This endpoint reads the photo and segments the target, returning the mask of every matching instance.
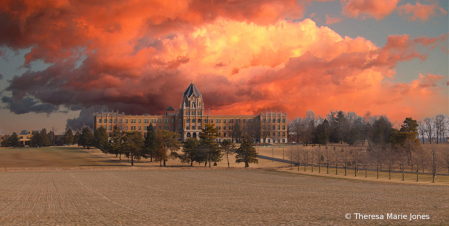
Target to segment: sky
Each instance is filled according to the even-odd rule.
[[[449,113],[448,46],[448,1],[424,0],[349,0],[331,1],[265,0],[255,1],[233,0],[93,0],[89,1],[61,0],[2,0],[0,4],[0,134],[55,127],[60,134],[68,127],[77,128],[93,122],[93,112],[110,110],[133,114],[163,114],[168,105],[178,109],[183,93],[192,80],[203,95],[204,105],[213,114],[257,114],[267,111],[287,112],[289,118],[304,117],[309,109],[324,117],[331,110],[352,111],[361,116],[369,111],[373,115],[385,115],[394,122],[401,122],[407,117],[418,119]]]

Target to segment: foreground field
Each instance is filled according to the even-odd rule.
[[[168,225],[242,225],[317,224],[338,225],[407,224],[449,224],[449,194],[446,187],[436,186],[403,185],[364,183],[319,178],[271,171],[251,170],[209,170],[198,169],[194,170],[105,171],[0,172],[1,185],[0,190],[0,225],[44,224],[85,225],[116,225],[120,224],[133,225],[163,224]],[[371,214],[425,214],[430,216],[430,220],[354,220],[354,213]],[[345,220],[345,213],[352,213],[352,219]]]

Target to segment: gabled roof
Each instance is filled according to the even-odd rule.
[[[189,97],[193,95],[198,96],[196,97],[200,97],[201,95],[201,94],[193,83],[193,81],[184,93],[183,97],[187,96],[188,97]]]
[[[175,111],[175,109],[171,106],[170,106],[165,110],[168,111]]]

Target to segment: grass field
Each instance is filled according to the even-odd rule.
[[[288,165],[264,160],[259,165],[250,165],[250,169],[243,169],[243,164],[236,164],[228,171],[224,162],[210,170],[204,166],[182,167],[188,165],[171,160],[167,163],[170,167],[164,168],[144,160],[131,167],[126,159],[120,162],[113,156],[104,154],[95,149],[88,150],[75,147],[63,147],[59,148],[19,149],[0,149],[0,166],[3,170],[0,174],[0,225],[26,225],[30,224],[71,225],[246,225],[402,225],[449,225],[449,194],[447,186],[430,186],[426,184],[410,184],[378,183],[337,178],[326,178],[315,175],[296,174],[297,169],[289,170]],[[386,213],[405,214],[429,214],[430,220],[356,220],[354,213],[369,214],[382,214],[386,217]],[[349,220],[344,219],[347,212],[353,217]]]

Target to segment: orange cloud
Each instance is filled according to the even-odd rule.
[[[337,17],[332,17],[326,14],[326,24],[329,25],[340,22],[344,19]]]
[[[378,1],[366,0],[341,0],[344,2],[342,14],[351,17],[357,18],[360,14],[364,20],[365,16],[372,17],[378,20],[382,19],[391,14],[395,10],[399,0]]]
[[[432,16],[438,16],[447,15],[447,11],[446,11],[441,7],[439,6],[438,2],[434,2],[434,3],[429,5],[421,4],[420,5],[419,1],[414,5],[408,3],[399,7],[398,10],[400,15],[406,17],[410,21],[421,20],[423,23],[427,21]]]

